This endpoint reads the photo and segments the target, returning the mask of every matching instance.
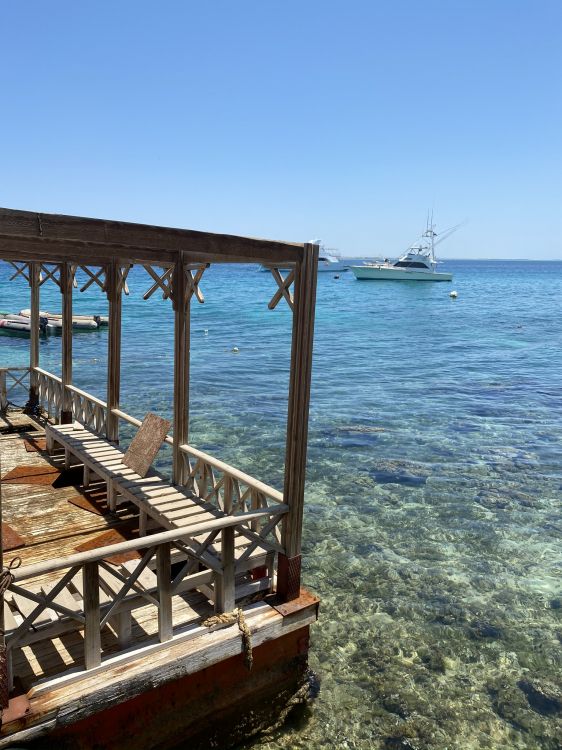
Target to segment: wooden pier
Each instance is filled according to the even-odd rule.
[[[2,533],[3,626],[5,646],[4,702],[0,746],[53,747],[96,748],[163,748],[190,741],[190,747],[227,747],[281,718],[290,698],[302,688],[306,675],[309,627],[317,618],[318,600],[301,588],[301,539],[318,247],[125,223],[0,209],[0,257],[29,283],[31,315],[29,368],[0,362],[0,454]],[[201,285],[206,268],[212,263],[259,262],[272,268],[271,309],[284,302],[294,311],[284,487],[283,493],[189,444],[190,305],[204,300]],[[123,421],[143,432],[143,422],[120,409],[121,295],[128,293],[127,276],[133,264],[141,264],[148,274],[145,299],[159,292],[174,308],[174,406],[172,434],[162,433],[162,443],[172,446],[173,474],[166,478],[152,469],[130,468],[128,455],[119,446],[119,426]],[[75,289],[83,290],[96,284],[109,300],[107,398],[102,401],[81,389],[72,379],[72,300]],[[59,378],[39,366],[40,286],[55,282],[62,296],[62,374]],[[24,384],[28,389],[27,414],[10,407],[11,394]],[[291,269],[284,277],[278,266]]]

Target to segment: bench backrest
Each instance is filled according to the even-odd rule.
[[[156,456],[157,455],[171,425],[170,421],[164,419],[153,413],[149,412],[145,417],[123,458],[123,463],[142,477],[145,477]]]

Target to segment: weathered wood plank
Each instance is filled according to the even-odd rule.
[[[72,260],[93,265],[92,260],[105,261],[114,258],[157,263],[174,263],[177,252],[184,252],[190,262],[206,261],[225,262],[295,262],[302,256],[303,244],[281,242],[196,231],[89,218],[29,212],[2,208],[0,212],[0,257],[10,257],[23,258],[24,250],[35,258]]]

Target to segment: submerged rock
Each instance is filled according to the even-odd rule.
[[[392,483],[415,487],[425,485],[430,473],[426,468],[418,464],[411,462],[398,460],[378,461],[368,473],[379,484]]]
[[[474,620],[470,626],[470,632],[473,637],[478,638],[484,638],[497,639],[502,638],[502,630],[488,622],[480,620]]]
[[[531,708],[538,713],[547,716],[562,714],[562,691],[553,686],[549,686],[538,682],[532,682],[528,680],[521,680],[516,684],[524,693]]]
[[[421,486],[425,484],[428,478],[416,476],[406,472],[399,473],[389,472],[371,472],[371,476],[379,483],[395,483],[407,486]]]
[[[499,681],[494,686],[490,686],[489,692],[494,710],[500,717],[508,722],[515,729],[527,733],[532,739],[528,747],[539,748],[546,750],[560,750],[561,745],[559,741],[562,734],[562,723],[561,719],[562,703],[561,689],[552,684],[537,680],[525,678],[520,680],[516,683]]]
[[[404,737],[396,736],[391,737],[387,737],[384,746],[385,750],[418,750],[419,746],[413,743],[410,739]]]
[[[533,507],[536,503],[535,498],[528,494],[514,487],[506,486],[499,487],[493,486],[481,490],[475,497],[476,502],[490,509],[499,509],[501,510],[518,506],[529,508]]]

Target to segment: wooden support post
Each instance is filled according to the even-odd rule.
[[[117,491],[115,483],[109,478],[106,485],[107,491],[107,497],[109,510],[113,512],[116,510],[117,502]]]
[[[7,394],[7,374],[5,368],[0,371],[0,412],[6,411],[8,405]]]
[[[60,423],[63,424],[72,422],[72,406],[71,393],[66,387],[72,384],[72,302],[73,270],[70,263],[66,262],[60,264],[60,289],[62,296],[62,400],[60,418]]]
[[[114,626],[117,632],[118,639],[118,643],[121,648],[125,648],[130,644],[132,635],[132,615],[130,611],[122,611],[117,614],[114,619]]]
[[[107,414],[106,431],[107,439],[115,443],[119,443],[119,418],[112,413],[112,409],[118,409],[120,401],[120,373],[121,339],[122,297],[122,290],[120,280],[121,267],[118,261],[113,259],[106,269],[106,289],[109,305],[108,352],[107,397]]]
[[[177,485],[183,485],[187,477],[184,456],[179,449],[180,445],[188,442],[189,410],[189,370],[190,348],[190,302],[187,298],[186,279],[186,273],[183,255],[181,253],[174,267],[172,279],[172,300],[175,314],[174,331],[174,397],[173,436],[174,440],[173,449],[173,469],[172,482]]]
[[[83,574],[84,608],[85,617],[84,648],[85,668],[88,670],[100,665],[101,659],[100,603],[99,598],[99,571],[97,562],[84,563]]]
[[[170,640],[173,634],[172,607],[171,559],[170,551],[171,547],[170,543],[163,543],[157,547],[157,576],[159,603],[158,614],[159,641],[164,642]]]
[[[234,527],[229,527],[222,530],[221,537],[222,575],[217,575],[215,581],[215,612],[220,613],[229,612],[233,610],[235,605],[235,571],[234,564],[235,542]]]
[[[35,368],[39,367],[39,348],[40,326],[40,263],[36,262],[29,262],[29,269],[30,299],[30,377],[29,400],[25,410],[33,413],[36,409],[39,402],[38,385],[38,380]]]
[[[233,610],[235,606],[235,531],[234,527],[227,527],[221,531],[221,551],[222,575],[217,578],[215,585],[216,589],[215,604],[216,611],[220,613],[229,612]],[[228,515],[232,512],[232,478],[227,474],[225,474],[223,488],[223,505],[224,513]]]
[[[148,519],[147,511],[142,508],[139,511],[139,536],[142,537],[146,536],[147,531]]]
[[[282,542],[286,554],[279,554],[278,579],[277,590],[283,600],[288,601],[297,598],[300,593],[301,547],[309,410],[317,273],[318,249],[316,245],[306,244],[302,261],[297,262],[295,271],[292,343],[285,465],[284,498],[290,508],[283,522]]]

